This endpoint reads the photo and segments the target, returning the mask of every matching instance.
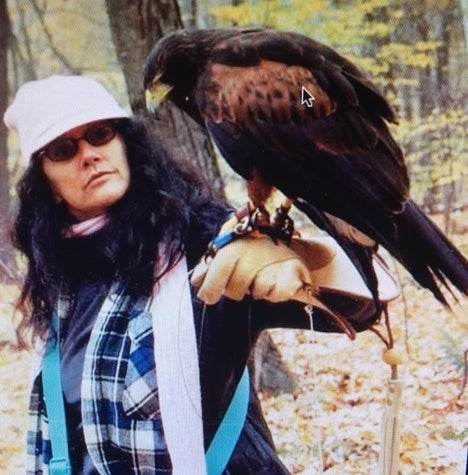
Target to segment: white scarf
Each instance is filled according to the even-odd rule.
[[[203,428],[198,357],[192,305],[185,256],[167,273],[163,276],[153,290],[153,296],[149,311],[152,315],[154,338],[154,352],[156,364],[160,407],[166,442],[173,466],[173,475],[206,475],[206,469],[203,436]]]

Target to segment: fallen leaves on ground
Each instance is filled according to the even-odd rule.
[[[297,387],[293,394],[282,394],[277,397],[264,392],[260,397],[279,452],[292,473],[312,475],[321,473],[316,456],[321,449],[324,473],[332,475],[377,475],[381,422],[383,413],[387,379],[390,378],[390,367],[382,359],[383,344],[374,333],[367,331],[359,334],[354,342],[344,336],[306,331],[272,330],[271,334],[288,368],[297,382]],[[450,314],[426,292],[409,283],[404,283],[405,306],[402,298],[390,306],[390,316],[397,347],[404,357],[404,363],[399,366],[399,376],[404,385],[400,413],[400,475],[459,475],[465,472],[468,443],[468,387],[460,398],[464,374],[459,363],[463,360],[463,351],[468,349],[468,322],[461,308],[457,314]]]

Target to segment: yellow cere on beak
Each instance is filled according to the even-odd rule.
[[[159,82],[155,82],[145,91],[145,95],[146,107],[151,113],[155,113],[156,110],[164,100],[168,93],[172,90],[173,86]]]

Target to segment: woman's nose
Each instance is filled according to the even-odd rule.
[[[79,143],[78,155],[83,166],[88,166],[96,162],[101,160],[101,156],[96,147],[90,144],[82,139]]]

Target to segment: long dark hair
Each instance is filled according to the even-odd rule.
[[[214,199],[197,172],[179,164],[169,156],[160,139],[153,134],[147,120],[142,118],[133,118],[119,123],[119,132],[125,142],[131,177],[130,187],[124,197],[108,210],[109,222],[104,230],[100,242],[100,250],[118,277],[127,284],[130,292],[148,295],[155,281],[176,263],[184,251],[187,255],[190,267],[200,256],[226,214],[226,205]],[[22,328],[33,328],[35,334],[43,336],[49,326],[52,309],[57,296],[58,289],[67,273],[59,253],[62,229],[70,222],[70,216],[63,204],[56,204],[39,160],[35,160],[28,168],[18,184],[19,208],[13,235],[13,243],[27,258],[27,271],[18,305],[23,315]],[[166,258],[163,262],[157,251],[160,242],[166,250]]]

